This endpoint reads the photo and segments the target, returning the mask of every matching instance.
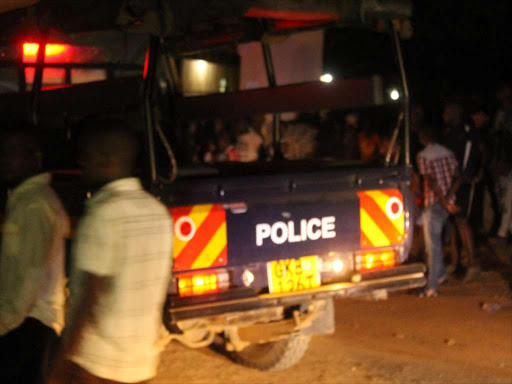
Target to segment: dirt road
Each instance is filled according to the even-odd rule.
[[[236,365],[225,357],[208,348],[191,350],[175,342],[168,345],[163,355],[158,377],[153,381],[158,384],[183,383],[290,384],[309,383],[449,383],[472,384],[512,383],[512,299],[506,283],[496,273],[487,272],[476,283],[466,284],[455,282],[442,287],[440,296],[436,298],[418,298],[408,294],[397,294],[384,301],[337,300],[335,304],[337,325],[335,335],[315,337],[308,352],[300,364],[286,371],[274,373],[264,373]],[[494,312],[484,311],[481,307],[482,302],[499,303],[504,307]]]

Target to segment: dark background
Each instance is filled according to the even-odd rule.
[[[413,31],[412,39],[402,41],[405,63],[408,76],[412,102],[422,104],[425,109],[426,119],[434,123],[440,123],[442,105],[446,100],[457,99],[463,101],[466,107],[466,113],[476,104],[484,104],[492,115],[496,108],[495,92],[498,86],[512,80],[509,68],[512,50],[511,27],[512,1],[504,0],[414,0]],[[362,30],[345,33],[333,30],[326,33],[325,62],[326,70],[342,76],[356,76],[362,74],[380,73],[387,74],[395,72],[397,67],[393,57],[389,36]]]
[[[404,44],[406,59],[410,79],[413,100],[423,103],[431,113],[439,113],[439,103],[450,98],[464,98],[466,106],[483,101],[491,111],[496,108],[494,95],[497,85],[511,81],[509,68],[512,49],[510,19],[512,3],[506,0],[492,0],[488,1],[470,0],[459,1],[447,0],[418,0],[414,2],[415,8],[413,20],[414,36]]]

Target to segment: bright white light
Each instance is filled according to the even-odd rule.
[[[333,76],[331,74],[327,73],[320,76],[320,81],[321,81],[325,83],[329,83],[333,81]]]
[[[339,273],[343,270],[344,266],[344,265],[343,261],[339,259],[335,259],[332,263],[332,268],[334,272]]]
[[[398,90],[397,89],[393,89],[392,91],[391,89],[390,95],[391,99],[395,101],[399,99],[400,98],[400,94]]]
[[[246,269],[242,275],[242,279],[245,286],[248,287],[253,283],[255,278],[254,274],[250,271]]]
[[[196,68],[199,73],[204,73],[206,70],[208,63],[204,60],[197,60],[196,63]]]
[[[221,78],[219,82],[219,91],[220,93],[224,93],[226,92],[227,84],[227,80],[225,78]]]

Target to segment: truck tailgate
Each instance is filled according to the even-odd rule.
[[[339,170],[305,173],[217,178],[179,181],[171,187],[169,203],[175,223],[175,271],[182,271],[224,266],[235,267],[281,259],[286,259],[314,255],[325,255],[331,252],[354,252],[362,249],[407,245],[409,228],[409,214],[411,202],[409,198],[406,169],[379,169]],[[404,259],[405,251],[399,254]]]

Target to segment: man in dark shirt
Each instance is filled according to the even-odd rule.
[[[453,152],[459,165],[459,170],[461,181],[456,197],[456,203],[459,209],[455,216],[457,228],[462,242],[463,248],[468,260],[468,268],[465,280],[468,281],[474,278],[478,274],[479,270],[475,258],[474,236],[468,220],[472,210],[476,183],[481,179],[482,138],[480,134],[476,128],[470,124],[465,124],[463,117],[463,109],[461,104],[454,102],[446,104],[443,113],[443,119],[445,124],[443,144]],[[452,264],[448,270],[449,272],[453,272],[457,266],[459,260],[452,260]]]

